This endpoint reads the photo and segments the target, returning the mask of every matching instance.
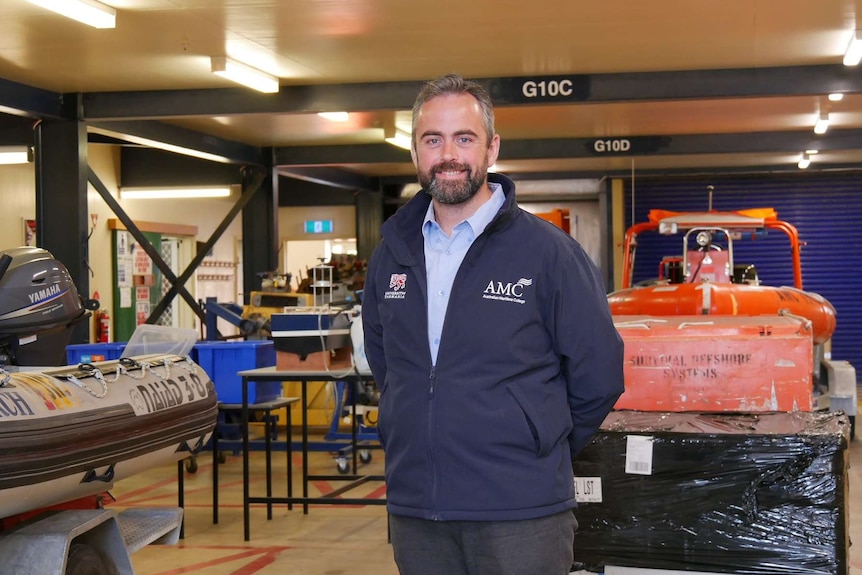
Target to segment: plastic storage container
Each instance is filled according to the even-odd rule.
[[[73,365],[102,361],[116,360],[122,357],[122,353],[127,344],[124,342],[112,342],[108,343],[74,344],[67,346],[66,351],[68,364]]]
[[[153,354],[173,354],[181,356],[189,355],[198,339],[198,333],[195,329],[179,328],[146,324],[137,326],[123,352],[123,357],[129,357]]]
[[[276,362],[276,354],[273,342],[269,340],[250,340],[248,341],[222,342],[199,342],[194,347],[192,356],[200,367],[205,370],[213,381],[219,401],[225,403],[242,403],[242,381],[236,372],[263,367],[274,366]],[[281,382],[249,382],[248,398],[249,404],[268,401],[280,396],[282,387]]]

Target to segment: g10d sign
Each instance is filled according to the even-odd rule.
[[[635,137],[616,137],[587,139],[584,144],[588,154],[598,156],[620,156],[654,154],[671,144],[672,138],[664,136],[637,136]]]

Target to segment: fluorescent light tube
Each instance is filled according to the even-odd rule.
[[[151,147],[178,154],[186,155],[206,160],[222,163],[231,163],[230,158],[212,153],[200,151],[143,137],[135,136],[113,131],[102,126],[92,126],[89,130],[93,133],[104,135],[144,146]]]
[[[94,0],[27,0],[33,4],[93,27],[104,29],[116,27],[116,9]]]
[[[170,199],[203,198],[228,197],[232,194],[230,187],[184,187],[182,188],[120,188],[120,197],[123,199]]]
[[[245,64],[227,57],[214,57],[211,57],[211,69],[213,73],[232,81],[264,93],[277,93],[279,90],[279,80],[274,76]]]
[[[317,115],[332,122],[344,122],[348,121],[349,117],[349,113],[344,111],[340,111],[336,112],[321,112]]]
[[[855,66],[859,64],[862,59],[862,30],[855,30],[852,35],[846,49],[843,61],[845,66]]]
[[[829,114],[827,113],[821,113],[816,121],[813,129],[815,134],[824,134],[828,129],[830,123]]]
[[[407,133],[399,129],[394,129],[396,130],[389,135],[385,135],[385,141],[393,145],[407,150],[411,150],[411,146],[412,140],[410,134]]]
[[[25,146],[9,146],[7,147],[0,147],[0,164],[10,165],[11,164],[24,164],[30,161],[29,149]]]
[[[805,169],[809,167],[810,163],[810,158],[808,154],[807,153],[803,153],[799,161],[798,162],[798,168],[801,169]]]

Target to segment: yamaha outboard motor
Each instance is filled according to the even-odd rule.
[[[39,366],[66,365],[66,349],[75,326],[90,315],[86,309],[66,267],[44,249],[32,247],[21,247],[3,251],[0,257],[0,365]]]

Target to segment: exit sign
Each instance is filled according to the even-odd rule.
[[[309,220],[304,222],[304,229],[305,233],[311,234],[332,233],[333,229],[333,220]]]

